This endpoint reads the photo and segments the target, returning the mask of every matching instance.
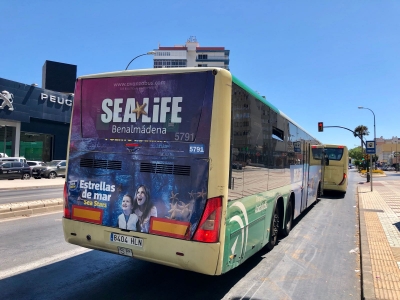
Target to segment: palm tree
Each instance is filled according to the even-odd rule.
[[[363,136],[368,135],[369,135],[368,127],[363,125],[358,125],[354,130],[354,136],[356,137],[360,137],[361,141],[361,150],[363,154]]]

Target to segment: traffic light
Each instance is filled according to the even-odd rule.
[[[323,132],[323,122],[318,122],[318,132]]]

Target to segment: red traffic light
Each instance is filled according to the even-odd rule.
[[[318,122],[318,132],[323,132],[323,122]]]

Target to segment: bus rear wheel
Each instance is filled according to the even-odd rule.
[[[274,212],[273,217],[270,228],[269,237],[269,241],[266,246],[268,250],[272,250],[275,246],[277,242],[279,230],[280,218],[280,214],[279,207],[277,204]]]

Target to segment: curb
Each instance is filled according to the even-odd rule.
[[[361,293],[362,299],[367,300],[372,299],[376,299],[373,279],[372,270],[371,260],[370,256],[368,239],[364,215],[364,209],[361,201],[359,195],[359,187],[357,187],[357,199],[359,211],[359,225],[360,235],[359,233],[361,267]]]
[[[65,184],[59,185],[61,184],[54,184],[56,185],[40,186],[32,186],[14,187],[2,187],[1,186],[0,191],[9,190],[18,190],[35,189],[52,188],[57,188],[65,186],[63,185]]]
[[[47,212],[62,211],[63,207],[63,202],[62,198],[55,198],[57,199],[40,200],[21,202],[14,203],[0,204],[0,220],[5,219],[16,217],[25,216],[30,216],[35,214],[39,214]]]

